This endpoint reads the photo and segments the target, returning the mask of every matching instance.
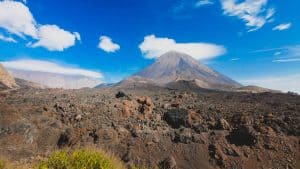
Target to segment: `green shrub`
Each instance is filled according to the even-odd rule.
[[[98,151],[82,149],[80,150],[76,150],[72,152],[64,151],[57,151],[52,154],[47,160],[43,161],[42,161],[38,164],[37,169],[123,169],[125,168],[122,163],[114,157],[102,151]]]

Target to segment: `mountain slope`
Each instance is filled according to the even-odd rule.
[[[153,64],[139,72],[133,76],[136,77],[146,78],[160,85],[163,85],[171,82],[175,82],[180,80],[184,80],[188,81],[191,80],[195,81],[198,86],[201,87],[211,89],[221,89],[241,87],[241,85],[229,78],[206,66],[200,63],[194,59],[190,56],[182,53],[172,51],[166,53],[158,58]]]
[[[14,78],[12,77],[2,65],[1,63],[0,66],[0,88],[12,88],[17,87],[17,85]]]
[[[33,82],[18,78],[15,78],[16,83],[19,87],[25,89],[23,88],[28,89],[44,89],[48,88],[47,86],[37,83]]]

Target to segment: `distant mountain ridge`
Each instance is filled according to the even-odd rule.
[[[102,82],[98,79],[96,79],[78,75],[66,75],[53,73],[43,72],[33,71],[29,71],[13,69],[8,69],[12,74],[15,78],[22,79],[27,80],[25,81],[32,82],[31,85],[36,84],[33,86],[39,86],[46,89],[46,85],[49,88],[54,88],[73,89],[78,89],[86,87],[88,87],[92,88],[100,84]],[[39,84],[41,85],[36,85]]]
[[[157,84],[160,85],[165,85],[169,83],[183,80],[188,81],[194,81],[200,87],[210,89],[230,89],[235,88],[242,87],[242,85],[226,76],[221,74],[205,65],[202,64],[195,59],[190,56],[186,54],[172,51],[166,53],[161,56],[152,64],[139,72],[135,74],[131,77],[121,82],[120,84],[140,83],[140,82]]]

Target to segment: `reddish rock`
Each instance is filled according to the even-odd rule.
[[[115,107],[119,109],[121,112],[123,118],[127,118],[135,115],[136,113],[136,103],[135,105],[134,101],[124,100],[120,103],[115,105]]]
[[[178,101],[173,102],[175,103],[171,103],[171,107],[179,108],[180,104],[180,102]]]
[[[140,114],[141,113],[145,116],[143,117],[148,117],[148,119],[151,115],[154,107],[154,105],[150,97],[139,97],[137,100],[137,102],[140,104],[139,107]]]
[[[230,128],[231,128],[229,123],[223,118],[219,118],[221,119],[218,119],[216,126],[216,129],[223,130],[230,130]]]
[[[193,111],[190,111],[187,118],[187,124],[190,126],[196,126],[200,123],[202,122],[202,118],[201,118],[200,114],[197,113]]]
[[[260,126],[256,126],[255,129],[262,134],[273,135],[275,134],[274,130],[270,127],[269,126],[259,125]]]

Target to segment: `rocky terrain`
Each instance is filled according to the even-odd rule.
[[[300,96],[293,94],[271,93],[267,92],[257,94],[241,92],[226,92],[203,89],[195,86],[180,88],[174,84],[164,87],[152,86],[140,87],[136,86],[125,88],[115,87],[100,89],[85,89],[75,90],[22,88],[15,90],[0,92],[0,155],[22,163],[30,163],[43,158],[55,149],[74,148],[89,146],[95,146],[112,152],[124,161],[129,167],[135,165],[151,168],[169,168],[188,169],[211,168],[299,168],[300,120]]]

